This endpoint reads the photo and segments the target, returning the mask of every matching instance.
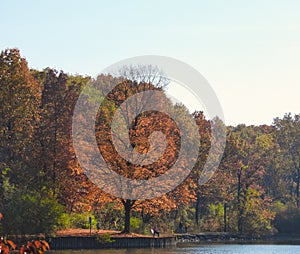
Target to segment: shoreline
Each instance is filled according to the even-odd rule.
[[[49,243],[52,250],[82,250],[111,249],[149,248],[162,248],[185,247],[205,245],[300,245],[300,235],[294,235],[280,234],[257,237],[241,236],[233,234],[220,232],[216,233],[204,232],[206,233],[191,233],[183,234],[163,235],[160,237],[153,237],[149,235],[135,234],[136,233],[126,234],[122,234],[117,231],[111,231],[105,230],[92,232],[92,234],[85,234],[90,231],[74,230],[69,230],[68,233],[72,232],[73,234],[64,234],[68,232],[61,232],[55,235],[46,237],[46,239]]]
[[[201,233],[197,234],[176,234],[172,236],[153,237],[145,236],[111,236],[108,242],[99,241],[99,237],[93,236],[60,236],[48,238],[53,250],[62,250],[71,249],[75,250],[82,249],[118,249],[141,248],[159,248],[182,247],[201,245],[215,245],[219,244],[230,245],[240,244],[255,245],[300,245],[300,236],[295,236],[279,235],[259,237],[253,238],[254,237],[239,236],[230,234],[218,233]]]
[[[185,234],[177,235],[177,246],[190,245],[194,245],[196,244],[201,245],[206,244],[204,245],[211,244],[252,244],[257,245],[262,244],[287,245],[300,245],[300,235],[293,235],[279,234],[275,235],[258,237],[242,236],[235,235],[231,234],[221,233],[201,233],[199,234]]]

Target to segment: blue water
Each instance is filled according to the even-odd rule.
[[[57,254],[77,254],[81,253],[88,254],[300,254],[300,245],[202,245],[204,246],[190,247],[169,248],[165,249],[133,249],[109,250],[93,250],[71,251],[56,251],[50,253]]]

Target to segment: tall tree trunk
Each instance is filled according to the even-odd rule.
[[[227,203],[225,200],[224,205],[224,232],[227,232]]]
[[[123,229],[122,233],[130,233],[130,223],[131,213],[131,209],[134,203],[135,202],[128,199],[125,200],[122,200],[122,201],[124,208],[125,212],[124,223],[124,231]]]

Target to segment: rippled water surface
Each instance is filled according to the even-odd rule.
[[[76,254],[80,253],[91,254],[296,254],[300,253],[300,245],[202,245],[204,246],[190,247],[173,248],[161,249],[133,249],[109,250],[99,250],[65,251],[54,251],[50,253],[57,254]]]

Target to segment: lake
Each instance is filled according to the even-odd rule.
[[[296,254],[300,253],[300,245],[200,245],[202,246],[188,247],[183,247],[160,249],[124,249],[114,250],[110,249],[102,250],[84,250],[80,251],[76,250],[62,251],[53,251],[50,253],[57,254],[77,254],[81,253],[88,254]]]

